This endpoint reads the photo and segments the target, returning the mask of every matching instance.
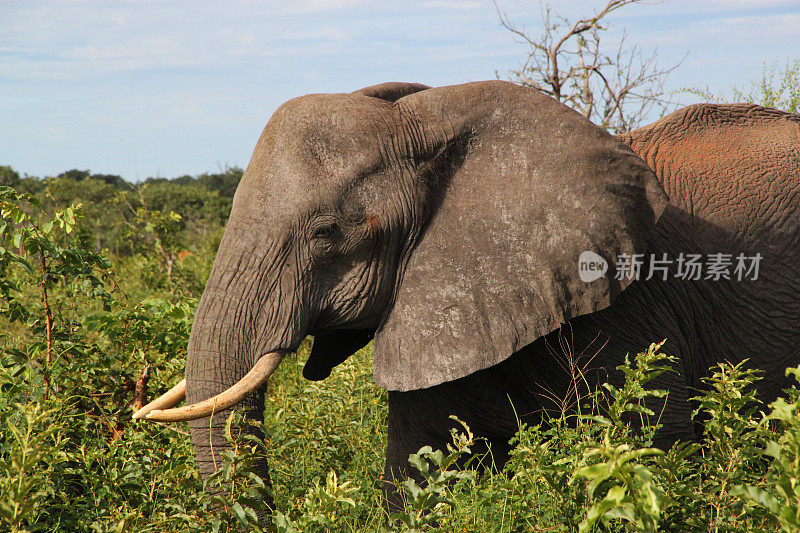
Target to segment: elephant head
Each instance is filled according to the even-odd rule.
[[[265,382],[282,358],[310,334],[316,340],[303,374],[317,380],[375,336],[375,383],[391,390],[420,389],[462,377],[497,363],[576,316],[606,308],[627,283],[607,276],[588,283],[579,279],[578,256],[590,250],[613,266],[618,255],[644,252],[647,238],[668,199],[650,169],[627,147],[573,111],[536,91],[498,80],[435,88],[414,84],[383,84],[348,94],[316,94],[293,99],[279,108],[265,127],[237,191],[230,218],[192,328],[186,374],[186,391],[191,407],[151,411],[148,416],[159,420],[192,419],[192,433],[201,469],[213,471],[213,454],[225,449],[222,429],[229,407],[241,401],[253,418],[262,414]],[[167,399],[155,407],[176,403]]]

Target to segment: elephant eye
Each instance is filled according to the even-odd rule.
[[[338,228],[336,224],[328,224],[317,228],[313,231],[312,238],[314,239],[329,240],[335,237],[337,232]]]

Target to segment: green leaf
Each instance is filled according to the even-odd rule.
[[[748,486],[736,486],[731,491],[732,494],[739,497],[753,502],[767,509],[774,514],[778,514],[781,510],[781,506],[777,499],[765,490],[758,487]]]

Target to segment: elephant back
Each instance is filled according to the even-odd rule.
[[[670,198],[670,206],[658,223],[656,234],[661,240],[659,252],[701,254],[705,265],[716,254],[730,262],[728,270],[731,279],[704,279],[690,282],[696,296],[691,313],[701,340],[698,346],[708,362],[724,357],[732,362],[749,358],[754,365],[765,371],[765,381],[779,383],[764,388],[777,391],[786,367],[796,365],[800,359],[800,267],[797,258],[800,254],[800,116],[752,104],[699,104],[682,109],[650,125],[619,136],[651,167]],[[740,280],[735,273],[739,255],[747,259],[747,268],[756,266]]]
[[[765,252],[783,261],[783,252],[797,251],[800,243],[800,116],[752,104],[698,104],[681,109],[650,125],[618,136],[636,152],[654,171],[670,198],[670,204],[684,213],[691,224],[691,229],[710,252],[732,247]]]

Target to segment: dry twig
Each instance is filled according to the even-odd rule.
[[[644,0],[610,0],[606,6],[589,18],[579,20],[573,24],[553,11],[549,5],[540,5],[543,33],[534,39],[524,28],[515,26],[495,3],[500,23],[529,47],[527,57],[519,69],[508,71],[511,81],[534,88],[566,104],[597,124],[615,133],[622,133],[638,127],[644,120],[659,118],[678,106],[664,88],[665,79],[683,62],[667,68],[661,68],[657,62],[657,51],[646,55],[637,44],[627,49],[625,32],[613,52],[608,53],[601,48],[601,35],[608,27],[602,24],[605,17],[626,5],[642,3]]]

